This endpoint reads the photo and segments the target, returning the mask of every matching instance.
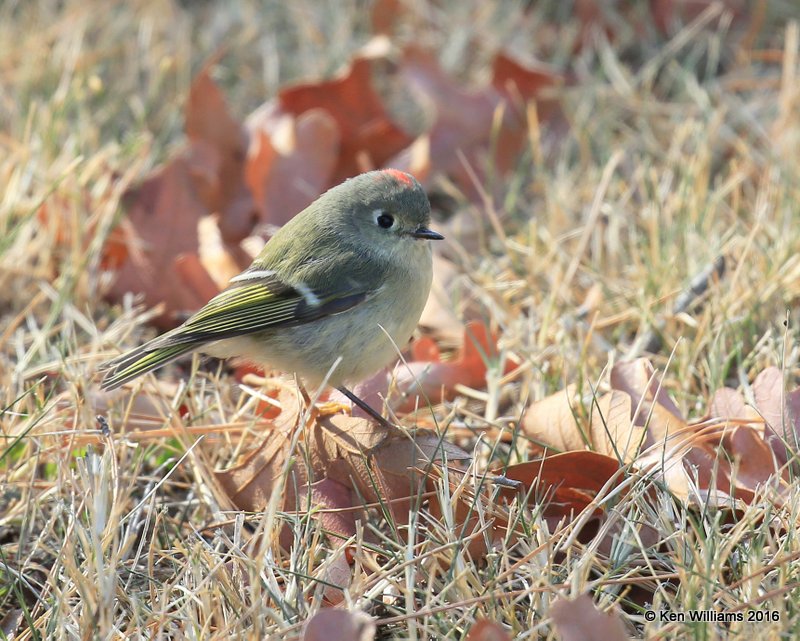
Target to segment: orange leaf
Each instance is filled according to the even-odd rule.
[[[553,455],[536,461],[530,461],[509,466],[504,475],[510,479],[520,481],[527,489],[534,486],[547,487],[564,487],[596,493],[621,469],[619,463],[615,458],[589,451],[576,451]],[[503,489],[503,494],[508,495],[511,490]]]
[[[395,370],[395,378],[397,389],[403,394],[403,399],[393,406],[396,412],[412,412],[417,405],[424,406],[427,398],[433,404],[454,398],[456,394],[456,385],[462,385],[477,389],[484,388],[487,368],[487,363],[497,358],[496,338],[490,335],[486,325],[477,321],[471,321],[465,329],[461,353],[454,360],[445,362],[433,361],[413,361],[406,364],[399,364]],[[427,346],[426,350],[433,356],[434,350]],[[513,363],[506,363],[506,369],[513,368]]]
[[[354,58],[349,68],[336,78],[328,81],[300,84],[281,90],[278,99],[281,110],[297,116],[312,109],[325,109],[333,118],[338,126],[341,144],[332,182],[336,184],[346,178],[368,169],[378,167],[412,142],[412,138],[392,121],[384,104],[373,84],[373,65],[376,60],[385,60],[385,51],[374,54],[368,52]]]
[[[465,638],[465,641],[511,641],[511,636],[506,628],[499,623],[483,619],[478,619],[475,624],[471,627],[469,632]]]

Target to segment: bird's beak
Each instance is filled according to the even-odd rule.
[[[419,227],[411,233],[411,236],[416,239],[435,240],[441,240],[445,237],[439,233],[429,229],[425,227]]]

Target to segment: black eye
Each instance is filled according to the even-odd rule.
[[[387,229],[391,228],[394,223],[394,218],[392,215],[385,213],[381,213],[376,219],[377,224],[382,228]]]

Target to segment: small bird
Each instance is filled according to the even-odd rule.
[[[238,356],[300,376],[307,384],[318,385],[325,379],[363,409],[383,422],[382,417],[345,387],[369,376],[390,362],[414,331],[427,300],[432,280],[432,252],[429,240],[441,240],[444,236],[430,229],[430,205],[424,190],[414,177],[398,170],[388,169],[364,173],[333,187],[283,226],[267,243],[250,267],[232,279],[228,286],[180,326],[102,365],[104,390],[111,390],[194,349],[219,358]]]

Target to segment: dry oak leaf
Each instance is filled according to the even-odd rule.
[[[733,507],[735,503],[735,487],[731,481],[731,467],[725,457],[719,457],[713,444],[708,443],[701,432],[672,437],[663,443],[650,448],[637,459],[635,464],[640,473],[649,478],[655,478],[679,499],[687,504],[723,507]],[[746,495],[752,497],[751,493]]]
[[[418,99],[433,125],[415,144],[422,145],[411,154],[404,152],[393,158],[391,165],[400,168],[419,171],[424,181],[434,172],[449,174],[469,197],[478,201],[480,196],[463,164],[464,157],[480,177],[482,166],[480,159],[492,145],[494,153],[493,165],[504,172],[512,168],[527,140],[527,102],[541,98],[544,89],[561,85],[564,79],[558,72],[540,63],[524,64],[502,52],[495,55],[492,84],[476,89],[466,89],[444,72],[433,54],[417,46],[410,46],[403,52],[399,68],[400,76]],[[555,111],[553,100],[549,99],[539,116],[541,121],[550,118]],[[497,110],[502,112],[498,130],[494,128]],[[426,151],[429,157],[426,162],[420,155]]]
[[[603,507],[601,492],[613,490],[627,479],[616,458],[588,451],[576,451],[546,457],[542,459],[510,466],[505,472],[506,477],[521,482],[526,498],[536,504],[544,502],[542,515],[553,530],[565,519],[574,519],[594,504],[591,516],[583,524],[578,539],[585,543],[595,539],[602,533],[597,549],[602,553],[611,554],[614,545],[622,539],[631,537],[631,523],[623,523],[623,519]],[[658,531],[646,523],[640,522],[635,525],[636,539],[633,545],[655,546],[660,539]],[[500,493],[508,502],[514,498],[515,492],[508,488],[503,488]]]
[[[630,462],[636,458],[644,440],[644,429],[634,424],[631,418],[631,397],[626,393],[616,390],[597,398],[592,398],[588,409],[583,408],[577,394],[577,386],[571,385],[566,389],[551,395],[535,403],[526,410],[521,426],[524,434],[532,439],[536,445],[563,451],[571,451],[589,449],[618,459],[624,462]],[[580,417],[584,411],[589,411],[589,417]]]
[[[730,388],[722,388],[715,391],[709,406],[709,417],[705,420],[720,419],[731,422],[724,425],[719,447],[733,462],[732,481],[738,489],[752,494],[759,486],[763,486],[780,472],[778,456],[770,447],[765,435],[770,428],[764,425],[764,420],[755,409],[746,404],[741,393]],[[788,469],[783,469],[784,481],[788,475]],[[741,497],[750,502],[746,496]]]
[[[790,392],[786,391],[783,372],[776,367],[769,367],[758,374],[753,384],[756,408],[766,422],[766,428],[764,436],[767,443],[775,453],[781,465],[785,463],[800,450],[800,389],[796,389]]]
[[[470,459],[470,455],[434,433],[423,430],[413,432],[381,426],[368,419],[341,415],[333,415],[321,419],[316,425],[308,444],[309,461],[316,478],[325,477],[357,490],[368,502],[386,501],[397,520],[402,523],[407,519],[407,507],[401,502],[414,496],[424,484],[424,472],[432,462],[445,458],[449,461]]]
[[[464,331],[462,348],[459,354],[451,361],[439,361],[439,351],[434,342],[428,338],[417,341],[413,346],[415,361],[399,364],[395,369],[395,387],[400,396],[398,400],[390,402],[396,412],[409,412],[427,405],[428,401],[434,405],[456,397],[458,384],[479,390],[485,386],[487,366],[498,359],[497,339],[481,321],[470,321]],[[504,373],[514,369],[514,363],[509,361],[504,364]],[[422,354],[427,360],[416,360]]]
[[[337,184],[346,178],[370,169],[382,166],[385,162],[412,142],[412,138],[392,120],[382,98],[376,90],[373,79],[376,64],[386,63],[388,51],[386,41],[376,40],[363,49],[361,54],[355,57],[347,70],[335,78],[327,81],[299,84],[281,90],[277,98],[280,111],[298,116],[312,109],[323,109],[331,115],[338,126],[340,141],[338,157],[331,184]]]
[[[471,627],[469,632],[465,638],[465,641],[511,641],[511,636],[506,627],[497,622],[486,620],[488,619],[478,619]]]
[[[616,612],[602,612],[597,608],[589,595],[582,595],[576,598],[557,597],[550,607],[550,613],[561,641],[628,641],[623,621]]]
[[[645,357],[634,360],[615,363],[610,375],[610,382],[613,389],[625,392],[631,397],[634,424],[641,427],[647,426],[648,433],[645,445],[650,445],[661,442],[670,435],[685,429],[686,423],[680,411],[660,384],[652,365]]]
[[[189,156],[198,180],[198,192],[210,212],[218,212],[229,226],[222,231],[226,239],[240,240],[249,233],[252,220],[253,203],[244,183],[244,168],[249,141],[247,131],[230,113],[223,93],[211,78],[210,70],[207,66],[193,79],[186,107],[185,130],[190,143]],[[230,219],[237,216],[244,216],[244,220],[237,220],[235,226]],[[228,232],[236,227],[232,234]]]
[[[261,222],[268,225],[281,226],[310,204],[331,185],[340,150],[340,133],[335,119],[325,109],[315,108],[296,116],[282,111],[277,103],[269,103],[249,116],[247,126],[251,133],[251,142],[245,169],[245,178],[257,205]]]
[[[196,255],[198,248],[198,223],[209,211],[197,195],[188,161],[183,157],[178,157],[154,172],[139,186],[127,194],[126,214],[129,232],[127,240],[127,259],[118,267],[115,279],[107,295],[110,299],[120,301],[127,292],[144,293],[144,302],[149,308],[163,303],[164,311],[154,322],[161,327],[171,327],[178,323],[183,312],[195,310],[207,301],[192,288],[187,288],[183,277],[176,269],[176,261],[183,255]]]
[[[215,472],[215,478],[237,510],[254,511],[264,510],[276,490],[277,485],[284,482],[284,475],[288,472],[283,490],[282,508],[293,511],[297,506],[297,491],[308,483],[305,468],[299,460],[287,469],[287,459],[291,442],[291,434],[299,419],[301,406],[296,392],[287,388],[281,390],[277,395],[282,409],[276,418],[272,419],[272,427],[268,432],[260,445],[245,455],[240,462],[226,470]]]
[[[186,284],[187,272],[182,275],[176,269],[176,259],[182,255],[197,255],[199,248],[198,224],[213,212],[219,213],[218,224],[224,242],[235,245],[250,232],[255,219],[254,204],[243,178],[247,136],[243,128],[230,115],[221,92],[210,77],[206,68],[194,79],[186,109],[186,130],[189,143],[186,149],[150,174],[140,185],[128,191],[123,198],[126,212],[126,238],[127,259],[119,265],[115,280],[107,294],[113,300],[120,300],[129,291],[144,293],[144,303],[150,307],[163,303],[165,312],[155,321],[161,327],[171,327],[181,321],[187,312],[195,311],[208,300]],[[192,285],[204,279],[190,261],[188,280]]]
[[[544,500],[548,502],[546,516],[559,518],[578,514],[590,504],[602,489],[620,470],[619,462],[615,458],[589,451],[574,451],[550,456],[537,460],[511,465],[504,472],[504,477],[521,482],[522,486],[520,490],[502,487],[501,494],[506,500],[512,500],[520,491],[531,496],[533,500]]]
[[[349,611],[338,609],[322,609],[310,618],[304,625],[302,637],[302,641],[371,641],[375,638],[376,630],[376,624],[366,613],[358,611]]]

